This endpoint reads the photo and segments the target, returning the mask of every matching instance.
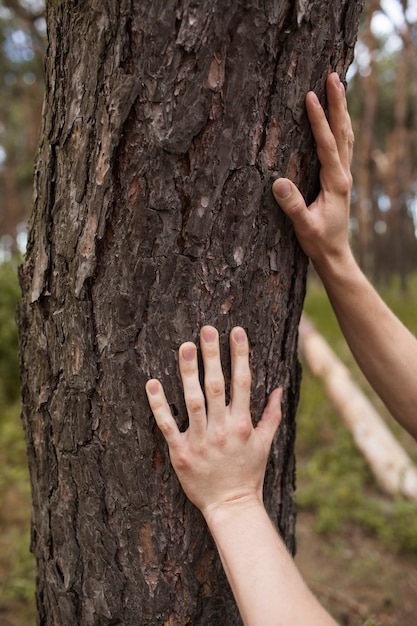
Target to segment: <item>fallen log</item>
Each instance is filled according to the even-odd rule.
[[[391,495],[401,494],[417,502],[417,469],[410,458],[394,436],[372,404],[354,381],[347,367],[343,364],[307,317],[303,313],[299,329],[299,349],[305,363],[313,375],[319,377],[324,383],[327,395],[346,425],[352,433],[355,443],[366,459],[381,488]]]

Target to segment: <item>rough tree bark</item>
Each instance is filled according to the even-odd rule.
[[[149,375],[162,378],[177,418],[186,426],[174,355],[181,341],[195,339],[202,323],[217,325],[224,345],[231,326],[242,323],[253,343],[254,413],[256,420],[270,391],[279,384],[285,387],[284,420],[272,451],[266,479],[266,505],[292,551],[294,547],[294,417],[298,394],[297,327],[303,301],[306,260],[297,246],[291,227],[274,203],[270,191],[273,173],[292,176],[309,199],[316,193],[318,166],[304,111],[305,92],[312,87],[322,94],[328,70],[338,70],[342,78],[351,61],[362,0],[323,1],[247,0],[200,2],[173,0],[155,1],[51,0],[46,4],[49,41],[46,63],[46,91],[42,133],[35,177],[35,197],[27,257],[21,272],[22,297],[20,324],[23,412],[33,493],[32,547],[38,563],[37,599],[39,624],[92,625],[198,625],[241,623],[223,576],[213,543],[197,510],[187,502],[172,471],[165,446],[153,422],[143,389]]]

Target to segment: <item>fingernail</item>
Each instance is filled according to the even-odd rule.
[[[216,339],[216,332],[211,328],[204,328],[202,331],[202,336],[205,342],[209,343],[213,343]]]
[[[191,346],[187,346],[182,349],[182,356],[184,360],[189,361],[189,362],[194,360],[196,351],[195,346],[189,345]]]
[[[234,330],[233,337],[237,344],[244,344],[246,341],[246,334],[243,328],[237,326]]]
[[[345,88],[343,83],[340,78],[339,74],[336,72],[335,71],[334,75],[337,86],[343,95],[345,95]]]
[[[283,389],[281,388],[276,388],[271,392],[270,397],[274,396],[274,398],[278,399],[280,403],[282,403],[283,393]]]
[[[147,383],[147,391],[152,395],[157,395],[159,391],[159,385],[158,381],[154,380],[152,380]]]
[[[311,91],[310,94],[310,99],[312,103],[316,106],[321,106],[320,103],[320,102],[315,92]]]
[[[276,196],[281,199],[285,199],[289,197],[291,195],[292,189],[292,188],[289,182],[283,179],[278,179],[274,184],[274,191]]]

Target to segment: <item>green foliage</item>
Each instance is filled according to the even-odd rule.
[[[28,473],[26,457],[26,450],[23,430],[20,418],[20,403],[16,403],[3,409],[2,418],[0,425],[0,494],[9,489],[13,484],[25,498],[30,495],[30,490],[28,480]]]
[[[20,417],[20,403],[16,403],[2,409],[0,424],[0,500],[2,504],[0,510],[0,572],[1,576],[0,595],[0,612],[13,607],[21,618],[21,622],[14,622],[17,626],[35,622],[34,592],[35,588],[35,564],[34,559],[29,550],[30,538],[30,487],[26,457],[25,442]]]
[[[29,552],[30,489],[24,436],[20,416],[18,356],[18,343],[15,313],[20,293],[17,276],[17,259],[0,264],[0,503],[0,573],[1,577],[0,594],[0,613],[7,607],[19,605],[18,612],[22,619],[21,624],[34,623],[34,596],[35,566],[33,557]]]
[[[14,249],[19,245],[18,234],[22,225],[27,221],[32,201],[33,173],[33,163],[38,140],[44,87],[43,55],[45,47],[45,23],[41,17],[42,4],[40,0],[21,1],[15,0],[6,3],[0,1],[0,88],[1,92],[0,105],[0,247],[9,251]],[[5,242],[3,235],[9,236]]]
[[[365,461],[353,442],[352,437],[328,401],[320,382],[312,377],[304,367],[300,406],[298,411],[297,474],[297,501],[299,507],[314,511],[317,532],[330,534],[339,532],[351,524],[357,524],[396,551],[407,551],[417,553],[417,505],[402,498],[391,499],[381,493]],[[352,358],[341,334],[324,290],[318,282],[310,282],[305,309],[312,320],[342,359],[352,368]],[[394,285],[383,294],[385,298],[404,322],[411,318],[416,327],[416,312],[415,291],[410,289],[410,295],[406,296]]]
[[[0,407],[6,403],[12,403],[16,401],[19,396],[18,342],[17,329],[15,319],[15,315],[17,304],[19,300],[20,292],[17,275],[17,260],[11,260],[0,265]]]
[[[351,437],[330,406],[318,381],[305,372],[302,387],[301,403],[298,418],[298,433],[299,441],[297,502],[300,507],[315,510],[315,528],[320,532],[337,532],[347,520],[352,519],[352,511],[361,508],[364,498],[364,490],[372,481],[366,463],[356,449]]]

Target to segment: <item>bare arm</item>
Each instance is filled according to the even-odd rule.
[[[231,401],[229,405],[225,405],[225,387],[220,358],[218,334],[214,327],[204,327],[201,332],[201,346],[205,375],[206,412],[204,395],[199,382],[196,346],[191,343],[182,344],[179,354],[180,369],[189,419],[189,429],[184,433],[180,433],[172,416],[161,385],[157,380],[148,381],[146,388],[150,405],[158,425],[165,437],[168,444],[172,463],[187,496],[202,512],[217,545],[222,562],[244,622],[246,626],[306,626],[334,626],[335,622],[324,610],[305,584],[284,544],[270,520],[263,505],[262,492],[265,469],[272,440],[281,419],[281,390],[273,392],[260,422],[253,428],[249,407],[251,382],[248,340],[242,328],[233,329],[230,340],[232,366]]]
[[[267,624],[271,626],[335,626],[335,622],[325,611],[305,584],[285,546],[271,522],[263,506],[235,505],[231,503],[228,510],[223,508],[207,518],[207,522],[215,540],[221,559],[240,611],[245,626],[263,626]]]
[[[417,440],[417,341],[385,304],[363,274],[356,263],[348,243],[348,225],[352,180],[350,171],[353,143],[353,134],[343,86],[335,73],[328,77],[327,88],[329,111],[329,123],[315,95],[311,92],[307,95],[306,102],[308,114],[317,145],[317,150],[321,165],[320,179],[322,188],[315,201],[307,207],[300,193],[293,183],[285,178],[274,182],[273,191],[278,203],[292,220],[300,244],[313,263],[322,280],[342,330],[356,360],[370,383],[399,423]]]

